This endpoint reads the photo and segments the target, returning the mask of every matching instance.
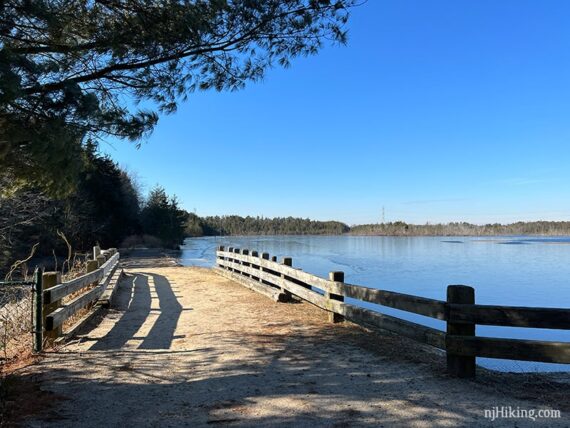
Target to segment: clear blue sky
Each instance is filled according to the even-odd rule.
[[[234,93],[205,92],[193,94],[174,115],[162,117],[154,133],[138,151],[129,142],[113,142],[102,149],[139,176],[148,189],[158,182],[180,198],[184,207],[201,215],[225,214],[310,217],[317,219],[338,219],[349,223],[378,222],[384,205],[387,222],[400,219],[414,223],[460,221],[480,223],[525,220],[570,220],[570,1],[440,1],[372,0],[353,11],[347,47],[326,47],[318,56],[296,59],[289,70],[271,69],[264,81]]]

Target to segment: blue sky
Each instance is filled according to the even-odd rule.
[[[318,56],[294,59],[291,69],[271,69],[264,80],[235,93],[204,92],[192,94],[174,115],[162,116],[154,134],[137,150],[128,142],[110,140],[101,149],[122,165],[136,172],[148,189],[158,182],[180,198],[184,207],[201,215],[227,214],[304,217],[341,220],[350,224],[380,221],[383,206],[386,221],[403,220],[414,223],[460,221],[480,223],[525,220],[570,220],[570,1],[448,1],[370,0],[352,13],[347,47],[327,46]]]

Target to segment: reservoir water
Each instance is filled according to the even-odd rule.
[[[184,242],[180,262],[188,266],[213,266],[215,262],[215,249],[219,244],[270,253],[279,257],[288,256],[293,257],[293,266],[323,277],[328,277],[328,271],[345,271],[345,282],[359,285],[445,300],[447,284],[463,284],[475,287],[476,303],[501,305],[570,308],[570,237],[371,237],[349,236],[250,236],[244,237],[219,237],[189,238]],[[477,335],[481,336],[561,341],[570,342],[570,331],[486,326],[477,326]],[[535,363],[478,358],[478,364],[501,371],[570,371],[570,365]],[[439,329],[445,330],[445,322],[405,312],[358,301],[354,303]]]

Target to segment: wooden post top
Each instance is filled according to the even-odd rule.
[[[333,271],[329,273],[329,278],[331,281],[340,282],[344,282],[344,272],[340,271]]]
[[[292,266],[292,258],[290,257],[283,257],[282,262],[282,264],[288,266]]]
[[[475,303],[475,291],[473,287],[464,285],[449,285],[447,288],[447,301],[451,303],[464,303],[471,304]]]
[[[269,260],[270,256],[269,253],[265,252],[264,251],[261,255],[261,258],[268,260]]]
[[[50,272],[44,272],[42,276],[42,283],[43,289],[49,288],[61,283],[61,272],[52,271]]]
[[[97,269],[98,268],[98,264],[97,260],[88,260],[86,263],[86,269],[88,273],[93,271]]]
[[[106,261],[106,259],[104,255],[98,255],[96,259],[97,262],[99,267],[103,265]]]

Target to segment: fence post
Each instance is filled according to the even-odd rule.
[[[96,257],[96,260],[98,264],[98,267],[101,267],[106,261],[106,259],[104,255],[100,255]]]
[[[228,250],[229,253],[233,253],[234,249],[234,247],[229,247]],[[232,268],[228,267],[224,267],[224,269],[229,270],[227,271],[233,272],[234,270]],[[231,257],[226,258],[227,261],[231,262],[235,261]]]
[[[270,259],[270,257],[269,253],[265,252],[264,251],[261,255],[261,259],[268,260]],[[264,268],[260,265],[260,270],[261,272],[265,272]],[[264,281],[261,277],[260,280],[260,282],[264,283]]]
[[[34,333],[34,352],[41,352],[43,347],[43,310],[43,291],[42,280],[43,270],[36,267],[34,274],[34,321],[33,325]]]
[[[99,265],[97,260],[88,260],[86,264],[86,272],[89,273],[95,271],[98,267]]]
[[[251,257],[259,258],[259,254],[258,251],[252,250],[251,253]],[[255,269],[261,269],[261,266],[259,265],[255,265],[251,264],[249,265]],[[254,277],[259,281],[261,281],[262,280],[258,277]]]
[[[98,261],[96,260],[88,260],[86,264],[86,272],[89,273],[94,271],[98,269],[99,265]],[[96,286],[98,282],[96,281],[91,284],[94,286]]]
[[[234,254],[238,254],[242,251],[238,248],[234,248]],[[242,262],[237,259],[235,259],[232,261],[236,264],[240,265],[241,263]],[[240,274],[241,274],[241,271],[238,269],[233,269],[234,272]]]
[[[344,282],[344,272],[338,271],[328,273],[330,281],[340,282]],[[344,316],[329,310],[329,321],[333,323],[343,322],[346,318]],[[332,293],[325,291],[325,297],[329,300],[333,300],[337,301],[344,302],[344,296]]]
[[[61,272],[44,272],[42,278],[42,289],[45,290],[50,288],[61,283]],[[46,317],[61,306],[61,299],[56,301],[48,304],[43,305],[43,309],[42,320],[44,327],[46,324]],[[53,342],[53,341],[62,334],[62,326],[59,326],[49,331],[46,331],[44,336],[48,340]]]
[[[93,249],[93,259],[97,259],[97,257],[101,254],[101,250],[99,246],[94,246]]]
[[[292,258],[290,257],[283,257],[282,259],[282,263],[280,264],[287,266],[292,267]],[[287,289],[283,288],[281,288],[282,291],[285,295],[286,301],[287,301],[291,300],[292,296],[292,295]],[[284,274],[280,274],[283,279],[286,279],[286,276]]]
[[[249,254],[249,250],[247,249],[242,249],[241,252],[242,255],[246,255],[247,257]],[[246,267],[249,267],[250,265],[251,264],[244,261],[242,261],[241,264]],[[242,275],[247,277],[251,277],[251,275],[247,273],[243,272]]]
[[[475,377],[476,369],[476,358],[473,356],[464,356],[450,353],[447,351],[447,371],[452,375],[461,378],[471,378]],[[447,303],[466,304],[475,304],[475,292],[472,287],[461,285],[450,285],[447,289]],[[454,323],[453,320],[447,320],[447,335],[466,336],[472,337],[475,336],[475,323]]]
[[[219,267],[224,267],[220,265],[219,262],[220,259],[222,259],[224,258],[217,255],[216,258],[216,263],[218,266]],[[218,247],[218,251],[223,252],[225,249],[225,247],[221,245]]]

